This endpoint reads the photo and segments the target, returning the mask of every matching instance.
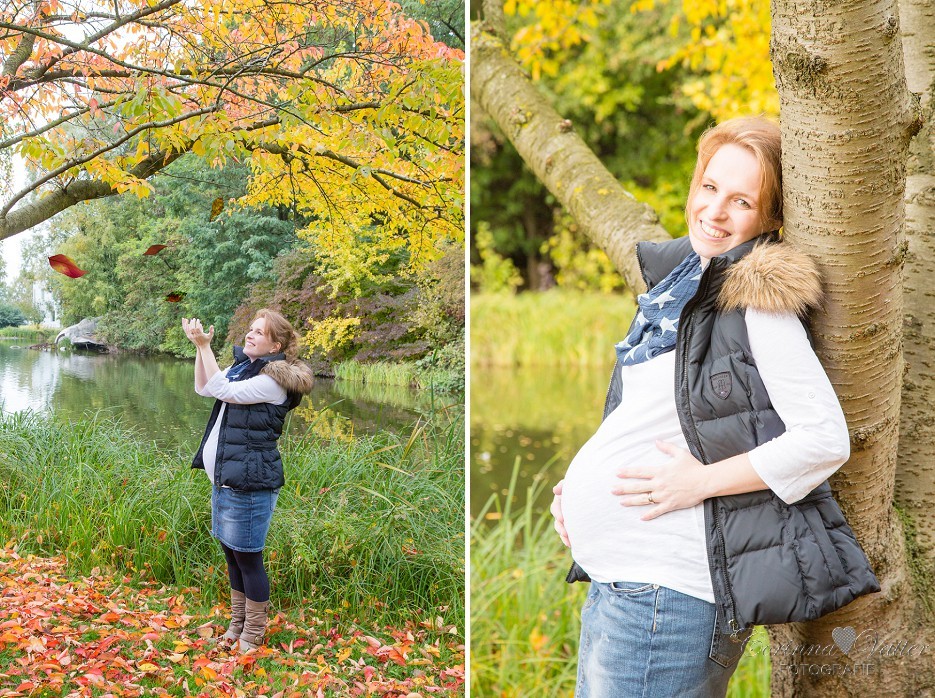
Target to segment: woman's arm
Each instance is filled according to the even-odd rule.
[[[202,387],[213,377],[221,371],[214,354],[210,347],[210,343],[198,346],[197,353],[197,359],[201,364],[204,383]],[[213,335],[213,325],[211,331]],[[197,369],[197,360],[196,362],[196,371]]]
[[[250,404],[265,403],[282,404],[287,400],[287,393],[274,379],[269,376],[261,374],[242,381],[229,381],[223,372],[218,371],[207,382],[205,388],[205,394],[228,403],[237,404]]]
[[[747,452],[706,466],[699,461],[687,450],[662,441],[656,441],[656,447],[672,457],[670,461],[655,467],[630,466],[621,469],[617,475],[623,481],[611,491],[619,496],[621,506],[653,506],[641,519],[649,520],[671,511],[692,507],[711,497],[765,490],[769,488],[753,466]]]
[[[657,468],[628,467],[621,470],[618,476],[626,480],[612,491],[620,496],[623,506],[643,506],[655,504],[642,518],[646,521],[669,511],[693,506],[710,497],[770,489],[786,503],[798,502],[828,477],[849,458],[849,437],[843,413],[829,380],[812,349],[800,321],[792,315],[775,315],[749,310],[745,314],[752,354],[773,406],[787,428],[783,434],[749,452],[705,466],[684,449],[660,442],[656,446],[673,457],[671,461]]]
[[[187,336],[196,347],[195,370],[195,388],[197,393],[203,394],[207,382],[214,374],[220,370],[209,346],[214,335],[214,326],[210,326],[208,333],[204,332],[201,321],[196,318],[189,320],[183,317],[182,326]]]

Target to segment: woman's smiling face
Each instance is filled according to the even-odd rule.
[[[267,323],[266,318],[260,317],[253,321],[250,329],[246,335],[244,346],[244,354],[252,360],[260,357],[269,355],[280,351],[281,345],[270,340],[267,334]]]
[[[758,198],[760,194],[761,176],[760,166],[754,154],[740,145],[727,144],[720,147],[709,160],[700,184],[689,204],[689,235],[693,249],[706,264],[708,260],[760,235],[764,230],[760,215]]]

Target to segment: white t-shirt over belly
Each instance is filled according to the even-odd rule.
[[[199,390],[195,387],[196,393],[205,397],[213,397],[222,401],[221,410],[205,443],[202,454],[206,474],[213,484],[221,424],[226,410],[227,403],[236,404],[255,404],[260,403],[283,404],[287,398],[287,393],[272,377],[263,374],[241,381],[230,381],[225,377],[229,367],[214,374],[206,383],[203,389]]]
[[[621,367],[622,401],[571,461],[563,483],[562,508],[574,559],[595,581],[656,583],[713,603],[714,599],[705,542],[703,505],[667,513],[649,521],[640,521],[646,507],[623,507],[611,490],[621,482],[616,473],[625,465],[656,466],[671,458],[655,448],[656,439],[687,449],[675,405],[675,350],[643,363]],[[783,434],[749,452],[751,463],[764,482],[784,501],[790,504],[804,497],[828,477],[849,458],[849,438],[843,413],[827,376],[811,348],[799,319],[792,315],[774,315],[748,309],[745,316],[751,352],[772,403],[787,429]]]

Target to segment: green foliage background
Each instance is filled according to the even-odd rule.
[[[589,30],[588,41],[560,56],[560,68],[555,76],[544,75],[537,84],[627,190],[659,211],[663,226],[675,236],[684,230],[683,210],[695,157],[694,144],[710,118],[696,108],[679,91],[691,70],[678,65],[662,70],[657,67],[686,40],[683,32],[672,36],[667,28],[676,10],[667,4],[645,12],[631,13],[628,3],[615,2],[599,8],[602,15],[599,25]],[[493,235],[493,251],[512,262],[523,277],[523,288],[535,290],[550,285],[552,276],[559,286],[608,291],[620,287],[620,280],[604,254],[587,243],[550,193],[529,171],[506,138],[488,118],[475,116],[471,131],[471,202],[472,266],[484,262],[476,245],[477,234],[486,228]],[[500,290],[477,284],[485,290]]]

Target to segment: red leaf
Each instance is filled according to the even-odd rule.
[[[176,303],[181,301],[185,295],[184,293],[173,293],[166,296],[165,299],[168,302]]]
[[[153,244],[142,254],[147,255],[155,255],[164,249],[166,249],[167,245],[161,244]]]
[[[50,265],[54,270],[71,278],[79,278],[88,272],[81,270],[75,263],[75,262],[65,255],[61,254],[57,254],[48,258]]]

